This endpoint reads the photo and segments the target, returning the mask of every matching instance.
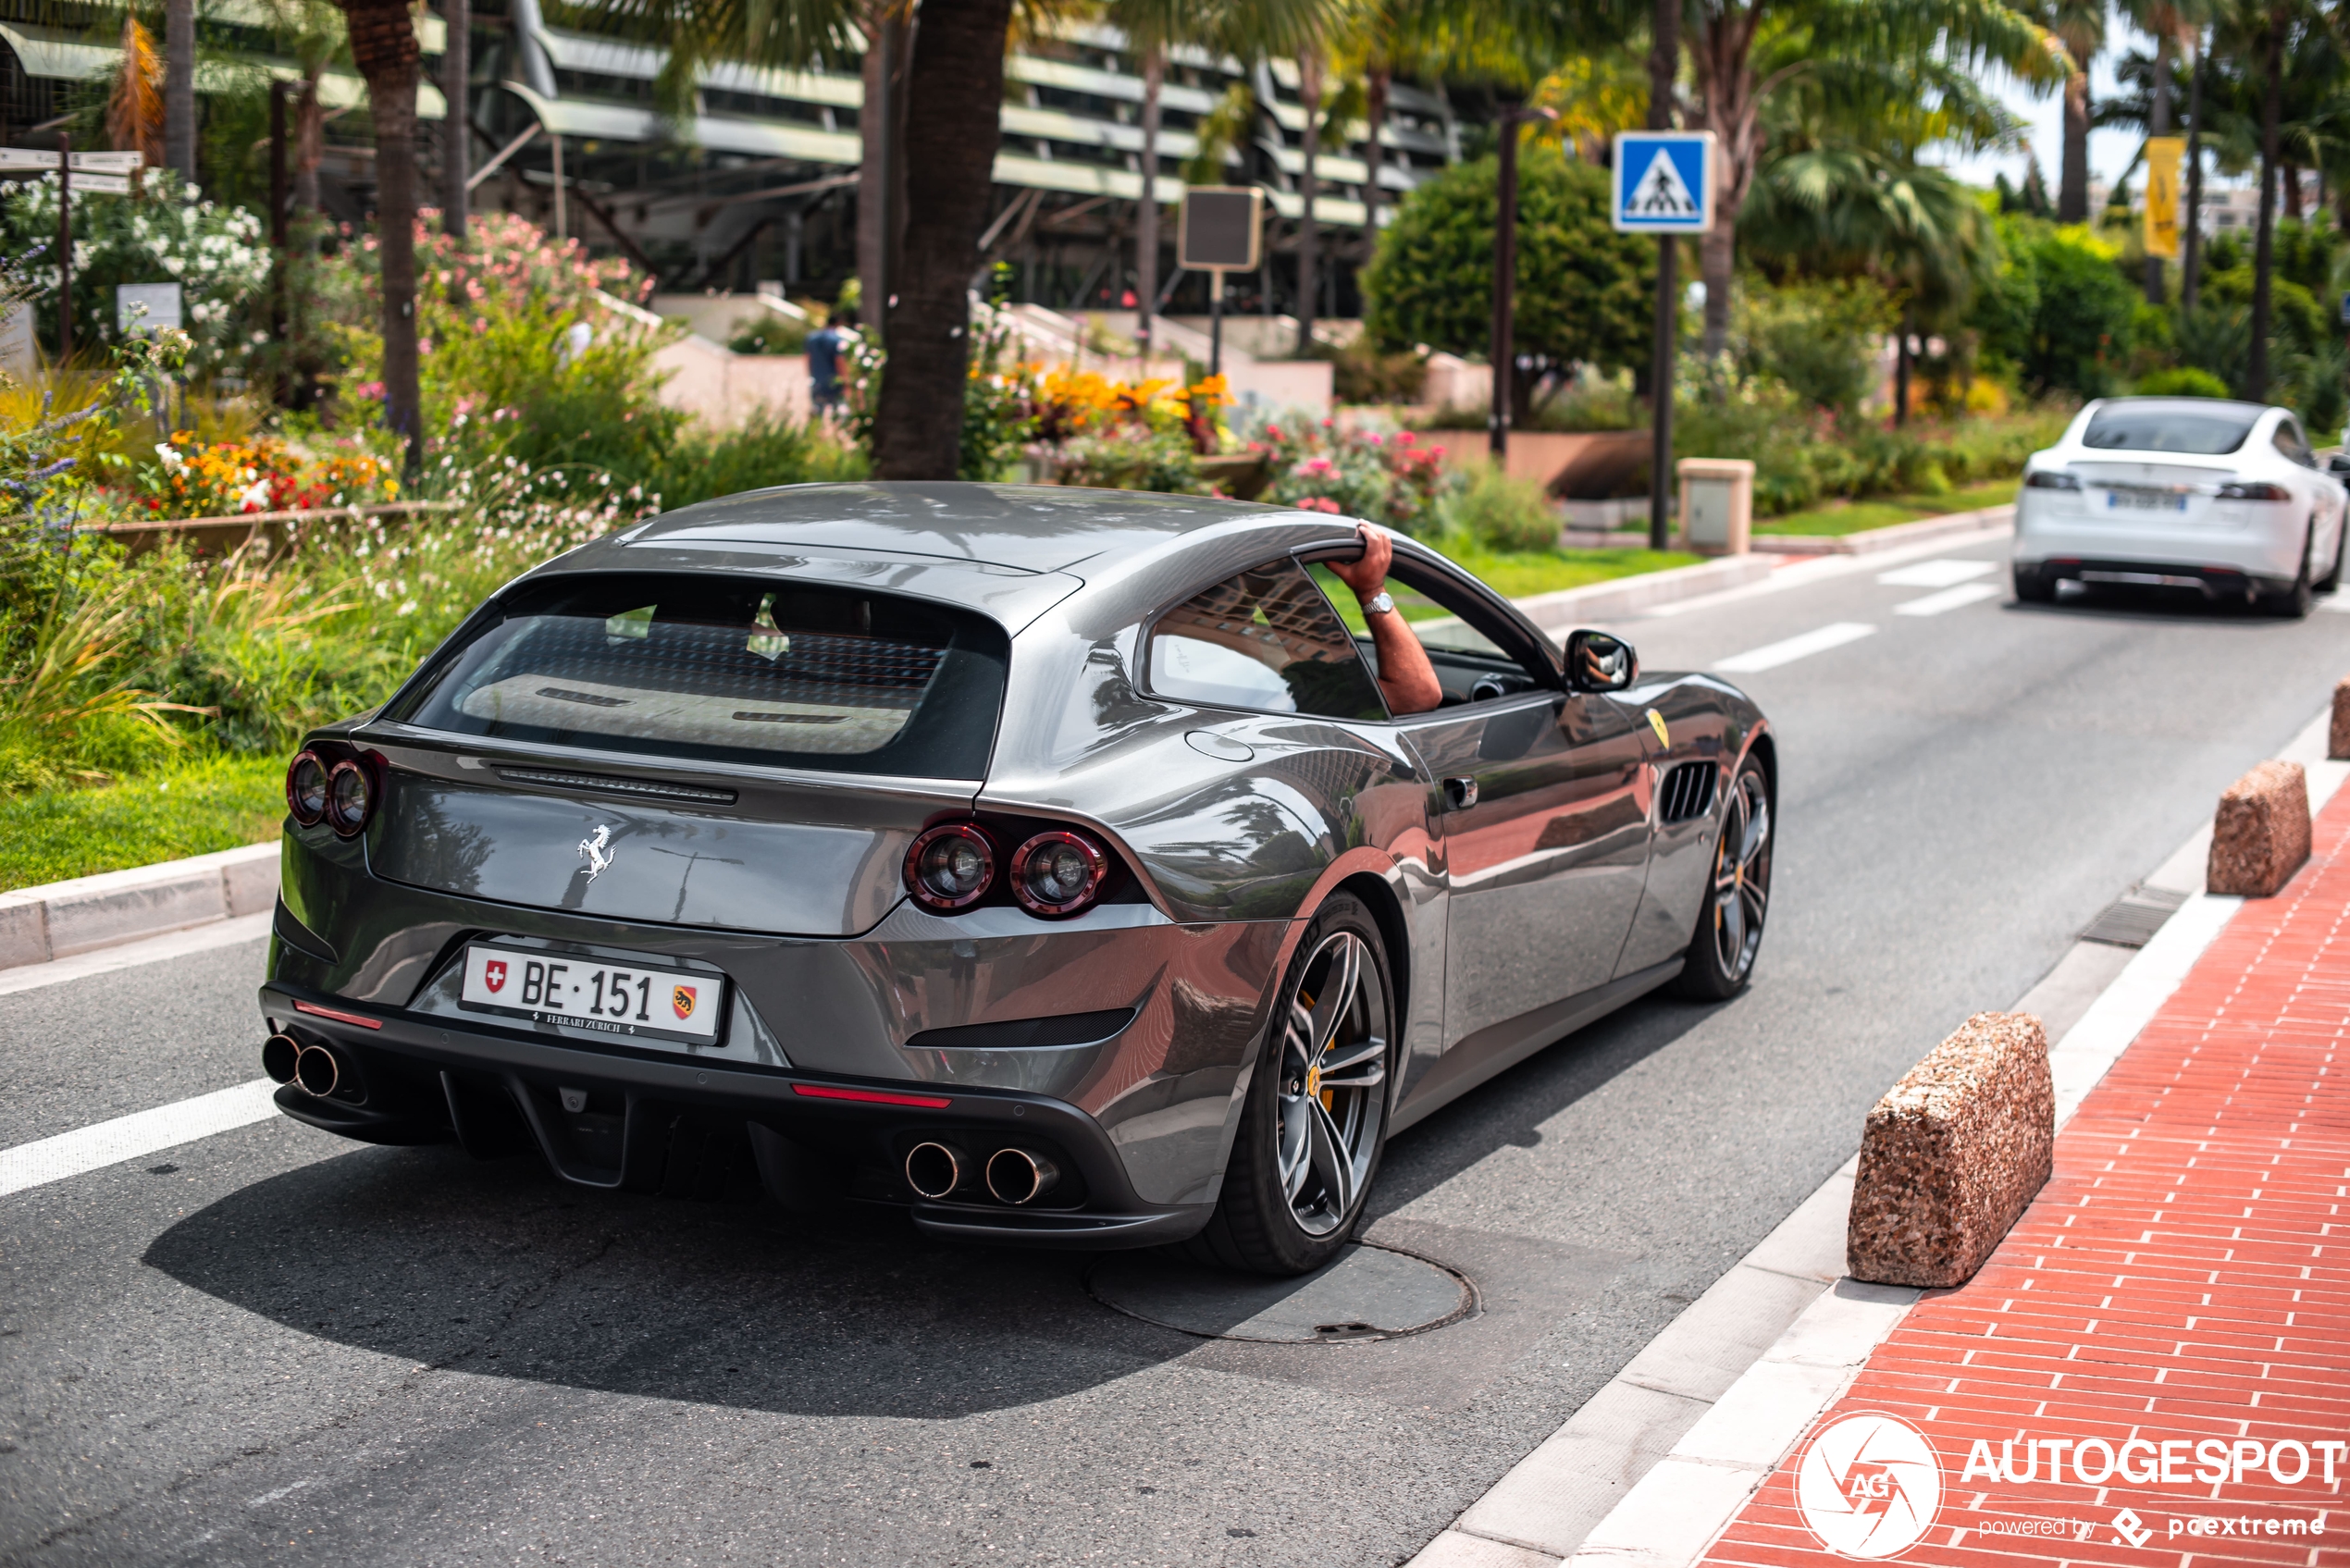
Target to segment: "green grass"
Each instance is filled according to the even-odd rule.
[[[0,798],[0,891],[222,850],[275,838],[284,811],[281,758],[211,758],[99,788],[44,790]]]
[[[1594,583],[1696,563],[1705,558],[1693,554],[1626,547],[1565,550],[1493,551],[1453,538],[1438,544],[1449,558],[1506,597],[1515,599],[1586,586]],[[1353,594],[1324,566],[1312,569],[1349,628],[1359,635],[1367,629]],[[1452,611],[1392,581],[1388,588],[1406,621],[1441,619]]]
[[[1973,511],[2013,501],[2017,481],[2010,477],[1955,490],[1940,496],[1914,496],[1873,499],[1755,521],[1753,531],[1758,534],[1838,537],[1935,516]]]

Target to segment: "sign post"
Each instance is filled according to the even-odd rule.
[[[1227,273],[1252,270],[1259,265],[1263,191],[1257,188],[1194,186],[1185,189],[1179,214],[1178,263],[1182,269],[1208,271],[1211,277],[1211,377],[1220,375],[1221,319]]]
[[[1614,227],[1620,231],[1655,234],[1659,242],[1656,335],[1651,377],[1652,423],[1651,547],[1661,549],[1669,543],[1669,499],[1672,470],[1672,418],[1676,350],[1677,241],[1682,235],[1702,235],[1713,228],[1717,174],[1715,140],[1711,132],[1656,130],[1619,132],[1614,142],[1611,204]]]

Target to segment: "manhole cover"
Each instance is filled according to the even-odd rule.
[[[1464,1275],[1416,1256],[1379,1246],[1359,1244],[1347,1246],[1333,1262],[1314,1275],[1280,1280],[1202,1267],[1152,1253],[1113,1253],[1096,1264],[1087,1277],[1088,1289],[1102,1303],[1138,1318],[1198,1336],[1276,1343],[1303,1343],[1380,1340],[1440,1327],[1467,1315],[1477,1303],[1474,1288]]]

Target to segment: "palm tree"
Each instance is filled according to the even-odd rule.
[[[194,0],[165,0],[164,159],[167,166],[178,170],[192,187],[197,179],[194,72],[196,52]]]
[[[339,0],[344,14],[352,60],[367,87],[376,155],[377,242],[379,247],[385,424],[402,439],[411,474],[422,466],[422,438],[415,311],[414,221],[416,207],[415,122],[420,52],[413,14],[403,0]]]
[[[2087,142],[2092,115],[2089,84],[2089,65],[2104,43],[2106,0],[2051,0],[2045,18],[2049,31],[2061,44],[2072,65],[2064,84],[2063,134],[2057,210],[2059,223],[2083,223],[2088,219],[2088,164]]]
[[[2029,81],[2053,80],[2064,72],[2049,53],[2047,33],[2020,12],[1990,0],[1691,0],[1688,44],[1702,109],[1701,125],[1715,133],[1722,173],[1716,194],[1720,220],[1701,242],[1701,272],[1705,286],[1704,346],[1709,357],[1725,347],[1736,261],[1736,220],[1756,172],[1762,146],[1760,116],[1773,92],[1801,75],[1832,72],[1898,79],[1910,103],[1957,94],[1980,95],[1973,80],[1985,64],[1996,64]]]

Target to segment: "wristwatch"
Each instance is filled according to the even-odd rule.
[[[1394,603],[1391,594],[1383,590],[1362,602],[1362,608],[1366,613],[1394,613]]]

